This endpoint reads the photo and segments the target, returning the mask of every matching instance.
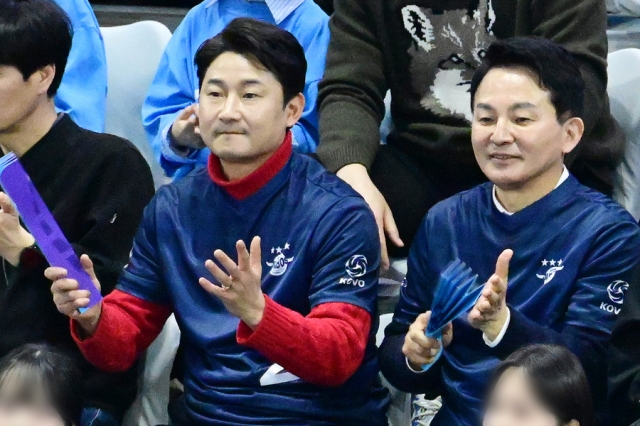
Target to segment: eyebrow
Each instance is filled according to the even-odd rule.
[[[521,102],[513,105],[508,110],[513,111],[521,109],[535,109],[536,107],[535,105],[529,102]],[[494,109],[490,104],[484,103],[480,103],[476,105],[476,109],[481,109],[489,111],[495,111],[495,107]]]
[[[240,85],[244,87],[252,85],[263,85],[263,84],[260,80],[254,79],[248,79],[240,81]],[[214,78],[212,79],[207,80],[207,85],[215,85],[219,86],[223,88],[228,88],[228,86],[223,80]]]

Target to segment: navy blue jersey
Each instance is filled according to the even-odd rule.
[[[613,325],[622,305],[624,293],[629,285],[637,285],[640,254],[640,230],[630,215],[611,199],[579,184],[571,175],[564,183],[542,199],[511,216],[499,212],[492,199],[492,183],[485,184],[441,202],[429,211],[411,248],[406,285],[402,290],[391,329],[406,330],[419,314],[429,310],[439,275],[451,261],[458,258],[472,268],[482,282],[486,282],[495,271],[496,261],[502,250],[513,248],[514,255],[510,263],[507,302],[511,312],[511,320],[505,336],[494,349],[484,343],[481,331],[472,328],[463,315],[453,322],[453,340],[433,369],[441,369],[441,383],[427,383],[426,386],[442,386],[443,407],[434,420],[433,426],[480,425],[486,385],[492,372],[499,362],[521,346],[532,343],[549,343],[566,345],[581,359],[591,383],[594,396],[602,402],[606,396],[606,372],[605,349]]]
[[[198,424],[270,425],[387,424],[384,414],[385,396],[379,385],[375,343],[377,282],[380,253],[377,227],[372,213],[362,198],[337,177],[329,174],[313,159],[294,153],[282,170],[260,190],[244,199],[235,199],[211,181],[206,169],[196,171],[177,183],[161,188],[145,212],[143,223],[135,241],[131,260],[121,279],[119,290],[154,303],[172,307],[183,335],[186,367],[185,381],[186,405],[189,416]],[[372,315],[373,327],[363,363],[356,373],[342,386],[335,388],[323,387],[306,383],[289,374],[275,375],[278,368],[257,351],[237,344],[235,335],[240,321],[228,313],[223,304],[198,285],[199,276],[215,280],[203,265],[216,249],[221,249],[232,258],[236,258],[235,242],[241,239],[248,244],[255,235],[262,238],[263,292],[276,302],[303,315],[318,305],[331,302],[347,303],[363,308]]]

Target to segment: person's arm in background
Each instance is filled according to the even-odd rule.
[[[371,11],[367,0],[335,0],[335,11],[330,21],[331,36],[324,79],[321,83],[318,100],[320,111],[320,143],[317,153],[323,165],[353,187],[367,202],[374,213],[378,226],[382,252],[382,268],[387,269],[389,265],[385,234],[398,246],[403,246],[390,209],[382,195],[370,179],[368,172],[375,158],[380,142],[380,125],[385,113],[384,98],[389,86],[385,76],[383,54],[375,27],[376,11]]]
[[[329,171],[334,172],[349,164],[361,164],[368,169],[372,165],[380,143],[379,127],[385,112],[384,99],[388,86],[384,73],[383,56],[375,27],[374,18],[367,0],[335,0],[335,11],[330,20],[331,39],[327,56],[325,75],[319,87],[320,128],[321,142],[318,148],[318,156]]]
[[[305,105],[301,118],[292,129],[294,150],[301,153],[315,152],[319,141],[318,122],[318,85],[324,76],[327,51],[331,35],[329,29],[327,15],[312,4],[313,8],[306,8],[303,3],[301,11],[296,11],[288,19],[296,18],[298,22],[294,23],[295,27],[290,29],[304,49],[307,62],[307,70],[304,89]]]
[[[75,3],[69,3],[63,0],[55,0],[69,15],[73,26],[73,33],[72,46],[61,84],[54,99],[56,108],[60,112],[68,114],[80,127],[97,132],[105,132],[105,123],[107,86],[107,68],[104,44],[97,21],[89,5],[85,11],[69,10],[76,7]]]
[[[622,309],[612,333],[609,348],[609,379],[608,383],[609,387],[608,402],[610,414],[609,418],[611,426],[627,426],[633,422],[640,419],[640,282],[631,283],[626,295]]]
[[[172,36],[163,54],[155,77],[142,108],[142,118],[149,142],[155,157],[169,177],[173,177],[177,174],[183,175],[197,164],[206,164],[207,154],[197,149],[204,146],[200,137],[193,132],[194,119],[188,109],[196,103],[197,88],[194,84],[196,79],[195,75],[194,54],[192,50],[193,26],[198,10],[194,9],[184,19]],[[174,130],[180,133],[178,142],[172,134]],[[182,119],[176,124],[180,129],[173,129],[174,124],[179,117]]]

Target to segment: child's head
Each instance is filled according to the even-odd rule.
[[[0,362],[0,426],[69,426],[78,425],[81,411],[81,381],[80,374],[70,358],[50,346],[39,344],[28,344],[9,353]]]
[[[487,411],[484,418],[483,426],[594,426],[594,415],[588,382],[579,360],[566,347],[545,345],[531,345],[518,350],[505,360],[496,370]]]

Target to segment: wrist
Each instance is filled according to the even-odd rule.
[[[94,307],[87,312],[73,319],[77,322],[79,328],[78,330],[80,335],[79,337],[84,340],[93,336],[97,330],[101,316],[102,310],[102,303],[100,303]]]
[[[506,322],[509,315],[508,307],[505,306],[504,308],[500,310],[499,316],[494,320],[487,322],[485,326],[481,330],[484,334],[487,340],[492,342],[496,340],[498,336],[502,333]]]
[[[337,176],[344,180],[346,180],[351,177],[355,177],[359,178],[364,177],[368,177],[368,172],[365,166],[359,163],[352,163],[344,166],[339,169],[336,173]]]
[[[32,235],[25,230],[23,228],[21,234],[17,242],[14,246],[9,248],[5,258],[10,264],[14,266],[18,266],[24,251],[32,247],[37,249],[35,246],[35,240]]]
[[[242,317],[242,321],[253,331],[255,331],[262,320],[263,319],[266,306],[264,295],[261,294],[261,302],[258,303],[255,308],[251,309],[247,314]]]
[[[421,364],[415,363],[405,356],[406,364],[410,371],[411,371],[415,373],[422,373],[426,371],[423,367],[428,364]]]
[[[172,125],[169,129],[167,133],[168,140],[169,146],[174,153],[182,157],[187,157],[192,152],[192,148],[185,144],[184,144],[173,134],[174,126]]]

